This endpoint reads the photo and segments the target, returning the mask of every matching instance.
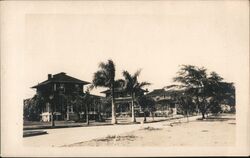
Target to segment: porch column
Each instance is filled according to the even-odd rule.
[[[69,121],[69,106],[67,105],[66,120]]]
[[[48,107],[48,122],[50,122],[51,121],[50,116],[50,108],[51,104],[49,103],[47,107]]]

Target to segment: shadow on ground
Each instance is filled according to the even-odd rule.
[[[204,119],[200,118],[196,120],[199,121],[204,121],[202,122],[207,121],[211,122],[218,121],[224,121],[235,120],[235,117],[231,117],[229,114],[229,116],[221,115],[210,115],[212,116],[208,116],[208,117]]]

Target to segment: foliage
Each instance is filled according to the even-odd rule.
[[[141,72],[141,70],[136,71],[132,76],[128,71],[123,71],[123,75],[125,79],[125,84],[124,86],[127,92],[131,94],[138,95],[142,92],[142,88],[148,85],[150,85],[150,83],[146,82],[141,82],[141,84],[138,80],[138,78]]]
[[[113,87],[115,79],[115,66],[113,61],[109,59],[107,63],[101,62],[99,65],[100,70],[98,70],[98,71],[94,73],[94,77],[92,82],[94,87],[107,87],[111,89]]]
[[[102,104],[102,108],[103,110],[101,111],[105,112],[106,116],[106,117],[110,117],[112,112],[112,110],[111,105],[112,105],[111,101],[111,97],[106,97],[104,98],[103,98],[100,100]]]
[[[146,121],[146,113],[151,113],[153,117],[153,114],[156,110],[156,103],[152,98],[145,95],[141,95],[143,96],[139,96],[137,100],[142,109],[142,110],[144,113],[144,121]]]
[[[171,100],[180,106],[177,107],[180,108],[187,117],[189,114],[194,112],[195,110],[195,104],[194,104],[192,95],[189,94],[191,93],[187,90],[183,90],[185,91],[179,91],[174,93],[176,94],[172,94],[172,96]]]
[[[40,121],[41,108],[45,101],[44,102],[44,98],[39,95],[35,95],[30,99],[25,100],[24,107],[24,113],[23,115],[25,120],[32,121]]]
[[[143,111],[155,111],[155,107],[156,103],[152,98],[145,95],[141,95],[143,96],[138,97],[138,99],[137,99],[139,104],[141,107]]]
[[[125,89],[130,95],[132,98],[132,122],[135,122],[136,121],[135,118],[134,104],[135,98],[136,98],[138,94],[139,95],[143,94],[143,92],[142,88],[145,86],[150,85],[150,83],[146,82],[141,82],[141,84],[138,80],[138,78],[140,74],[141,70],[136,71],[132,76],[128,71],[123,71],[123,75],[125,79],[125,86],[124,84]]]
[[[115,124],[117,123],[116,116],[116,109],[114,101],[114,93],[115,75],[115,65],[113,61],[112,60],[108,60],[107,63],[100,62],[99,67],[100,68],[96,73],[95,71],[92,83],[93,87],[107,87],[109,88],[111,92],[112,101],[112,123]]]
[[[195,66],[189,65],[182,65],[177,77],[174,78],[174,81],[182,84],[178,86],[185,89],[184,95],[190,98],[189,100],[194,102],[198,107],[202,114],[203,118],[205,118],[205,113],[207,113],[210,109],[213,113],[217,113],[221,111],[220,110],[219,106],[223,101],[231,99],[233,100],[234,94],[235,89],[232,83],[229,83],[223,82],[223,78],[219,76],[216,72],[211,72],[210,75],[207,75],[207,70],[203,67],[200,68]],[[180,101],[185,105],[186,101],[182,99],[184,101]]]

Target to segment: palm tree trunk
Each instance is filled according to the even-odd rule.
[[[112,118],[111,123],[113,124],[117,124],[116,115],[116,113],[114,100],[112,97]]]
[[[114,97],[114,88],[112,84],[111,89],[112,103],[112,118],[111,123],[113,124],[117,124],[116,115],[116,111]]]
[[[134,105],[134,93],[132,93],[131,97],[132,95],[132,109],[131,107],[132,111],[132,118],[131,122],[136,122],[135,116]]]

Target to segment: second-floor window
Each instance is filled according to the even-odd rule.
[[[55,88],[57,88],[55,83],[53,86],[53,90],[56,91],[57,89]]]
[[[63,92],[65,92],[65,85],[64,84],[60,84],[59,86],[59,90]]]
[[[77,91],[81,91],[80,86],[79,84],[75,84],[75,90]]]

